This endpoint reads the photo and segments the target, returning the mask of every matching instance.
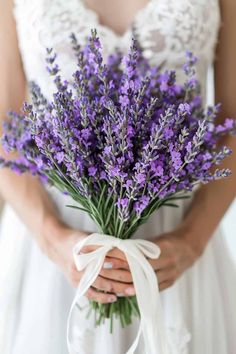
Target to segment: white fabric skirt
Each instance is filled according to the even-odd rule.
[[[0,354],[68,354],[66,343],[66,325],[68,313],[75,291],[67,281],[61,272],[40,250],[30,234],[8,204],[3,213],[0,235]],[[173,354],[236,354],[236,271],[234,263],[230,256],[222,232],[218,229],[213,236],[201,258],[170,288],[161,293],[166,328],[171,337],[174,344]],[[129,327],[122,329],[118,321],[114,323],[113,334],[109,334],[109,322],[95,329],[93,315],[86,319],[87,298],[83,298],[80,305],[85,308],[80,315],[78,339],[79,354],[124,354],[134,339],[138,326],[137,320]],[[153,214],[149,221],[139,229],[135,236],[141,238],[149,238],[174,229],[180,222],[186,209],[189,205],[189,201],[181,201],[178,209],[165,207]],[[50,193],[56,204],[63,219],[71,226],[90,231],[97,231],[95,224],[85,213],[64,206],[73,202],[52,188]],[[142,344],[136,354],[144,354]]]

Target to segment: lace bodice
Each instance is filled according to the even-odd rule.
[[[58,54],[58,61],[61,66],[63,75],[69,78],[75,67],[75,59],[70,46],[69,36],[72,32],[76,34],[80,44],[84,43],[92,27],[97,29],[102,42],[104,55],[111,53],[117,47],[126,52],[131,42],[132,33],[131,27],[121,36],[117,35],[109,28],[100,24],[97,14],[86,7],[83,0],[15,0],[15,15],[20,48],[24,67],[27,79],[36,80],[46,95],[52,90],[48,75],[45,69],[45,47],[53,47]],[[185,59],[185,52],[189,50],[199,57],[198,74],[203,87],[207,68],[213,59],[218,30],[220,21],[218,0],[150,0],[145,8],[137,13],[133,23],[147,57],[156,64],[165,62],[166,66],[178,71]]]

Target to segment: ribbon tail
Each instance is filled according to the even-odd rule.
[[[162,309],[159,290],[158,288],[156,276],[152,268],[146,258],[139,252],[135,252],[134,255],[127,255],[127,259],[129,264],[132,275],[141,317],[141,328],[143,336],[145,348],[145,353],[150,354],[167,354],[168,350],[165,326],[162,313]]]
[[[96,279],[102,267],[105,258],[105,254],[101,256],[100,256],[98,260],[94,260],[89,263],[82,277],[76,292],[76,294],[72,303],[69,313],[67,323],[67,344],[69,352],[70,353],[72,353],[74,349],[72,343],[71,344],[71,339],[72,315],[74,311],[76,305],[80,299],[85,294]]]
[[[142,327],[140,324],[139,329],[137,335],[134,341],[131,346],[126,353],[127,354],[134,354],[136,349],[137,349],[140,338],[142,331]]]

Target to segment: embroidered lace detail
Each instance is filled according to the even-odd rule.
[[[187,329],[183,326],[179,325],[180,326],[172,327],[167,329],[167,333],[170,341],[171,354],[188,354],[189,350],[188,345],[191,339],[191,335]]]
[[[152,2],[150,9],[143,14],[139,13],[137,24],[139,29],[143,29],[139,33],[141,41],[145,45],[147,56],[152,58],[154,53],[158,53],[159,60],[166,61],[172,65],[177,63],[182,60],[187,50],[194,52],[200,58],[208,61],[212,61],[217,36],[219,19],[219,8],[216,0],[204,1],[206,0],[168,0],[158,0]]]
[[[44,63],[45,47],[53,47],[59,55],[60,64],[67,75],[73,71],[75,62],[68,38],[72,31],[76,34],[80,43],[84,43],[92,28],[97,28],[102,41],[104,54],[110,54],[117,46],[125,52],[129,46],[132,34],[130,27],[122,37],[116,34],[109,28],[100,24],[97,14],[85,6],[83,0],[15,0],[15,15],[18,29],[19,41],[26,73],[29,79],[39,76],[36,67],[44,80],[48,81]],[[201,64],[205,66],[212,62],[220,20],[218,0],[150,0],[145,8],[137,13],[133,24],[145,50],[145,55],[157,64],[164,61],[166,65],[177,70],[182,64],[185,59],[185,52],[189,50],[199,57]]]
[[[94,341],[94,330],[88,329],[82,330],[78,328],[75,328],[75,330],[73,334],[74,340],[71,354],[93,354],[93,348],[92,344]]]

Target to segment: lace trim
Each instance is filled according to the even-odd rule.
[[[134,24],[140,37],[141,42],[146,50],[146,55],[151,58],[156,54],[155,59],[160,61],[167,60],[175,63],[182,60],[186,50],[190,50],[197,54],[200,58],[204,57],[207,61],[211,61],[213,57],[214,49],[217,39],[217,34],[220,20],[219,11],[218,0],[150,0],[146,7],[135,16]],[[129,28],[124,35],[120,36],[116,34],[109,28],[100,24],[96,13],[85,6],[82,0],[55,0],[51,1],[47,0],[36,1],[28,0],[15,0],[15,15],[23,32],[31,31],[30,36],[39,41],[42,46],[49,45],[53,45],[58,52],[63,48],[63,53],[67,52],[66,42],[68,42],[68,37],[71,32],[75,32],[82,44],[90,33],[90,29],[96,27],[102,40],[105,54],[113,51],[115,47],[127,48],[130,42],[131,36],[131,31]],[[24,36],[19,39],[24,43],[23,48],[27,46]]]

